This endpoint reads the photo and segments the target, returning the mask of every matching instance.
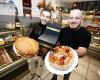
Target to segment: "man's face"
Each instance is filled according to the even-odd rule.
[[[40,16],[41,22],[43,25],[46,25],[47,23],[50,19],[50,12],[46,11],[43,11]]]
[[[72,11],[69,15],[68,23],[69,23],[70,28],[74,28],[72,29],[77,28],[78,28],[81,23],[82,19],[82,13],[78,11]]]

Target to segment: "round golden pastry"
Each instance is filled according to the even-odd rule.
[[[51,66],[59,70],[65,70],[69,68],[72,64],[74,59],[72,48],[71,48],[67,46],[56,46],[51,52],[50,50],[49,58],[49,62]]]
[[[38,53],[39,49],[39,43],[35,40],[28,37],[21,37],[17,38],[14,45],[16,49],[16,50],[18,53],[19,54],[22,56],[27,57],[32,57],[36,55]]]

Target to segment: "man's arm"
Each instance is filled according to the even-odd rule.
[[[28,27],[26,34],[27,37],[33,38],[35,34],[35,23],[30,23],[30,25]]]
[[[75,51],[77,52],[79,58],[83,57],[87,52],[88,49],[84,47],[77,47],[79,48]]]
[[[79,42],[79,46],[77,50],[76,48],[76,52],[78,53],[79,58],[80,58],[86,55],[87,52],[90,44],[91,42],[91,36],[90,32],[86,31],[88,32],[84,33],[84,36],[83,34]]]

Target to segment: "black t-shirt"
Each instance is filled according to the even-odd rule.
[[[69,27],[65,28],[63,28],[60,33],[59,37],[58,42],[60,42],[61,45],[69,46],[73,48],[74,49],[78,49],[78,47],[84,47],[88,48],[91,41],[91,35],[89,31],[82,27],[81,27],[77,30],[72,29]]]

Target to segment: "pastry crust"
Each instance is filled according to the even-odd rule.
[[[19,37],[15,42],[15,47],[19,55],[20,53],[21,56],[28,57],[32,57],[36,55],[38,53],[39,49],[39,43],[35,40],[28,37]]]

